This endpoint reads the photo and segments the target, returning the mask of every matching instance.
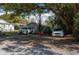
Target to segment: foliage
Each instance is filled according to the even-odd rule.
[[[76,9],[77,5],[76,7],[77,4],[70,4],[72,3],[68,4],[70,3],[64,3],[66,4],[61,3],[55,4],[57,3],[52,3],[50,4],[46,4],[47,8],[52,9],[50,10],[54,11],[54,14],[55,12],[57,16],[56,17],[58,20],[59,22],[61,20],[61,22],[65,25],[66,29],[67,34],[68,33],[72,33],[73,31],[73,17],[75,13]],[[61,23],[60,22],[60,24],[61,24]],[[71,29],[71,30],[70,31],[70,29]],[[60,19],[60,20],[59,20],[59,19]]]
[[[1,4],[1,7],[5,8],[3,9],[7,11],[5,12],[10,11],[15,11],[13,12],[17,15],[20,15],[23,11],[23,13],[27,12],[31,12],[29,11],[32,10],[35,8],[35,4],[29,3],[30,4],[26,3],[28,4],[20,3],[22,4],[18,3],[12,3],[14,4],[10,3],[3,3],[5,4]]]
[[[75,15],[74,20],[74,30],[73,34],[78,40],[79,38],[79,12]]]
[[[50,18],[46,21],[48,27],[49,26],[51,28],[53,28],[56,23],[54,19],[52,17],[48,17]]]
[[[51,35],[52,31],[52,29],[48,26],[43,26],[42,24],[41,29],[42,29],[41,32],[42,32],[46,35]]]
[[[20,20],[21,19],[20,16],[17,16],[13,14],[5,14],[1,16],[0,17],[1,18],[11,23],[18,23]]]
[[[56,13],[57,16],[55,17],[59,17],[56,19],[61,19],[58,21],[62,20],[60,21],[65,25],[66,29],[67,32],[71,33],[73,29],[73,17],[76,12],[77,9],[79,9],[79,4],[77,4],[73,3],[75,4],[67,3],[62,4],[64,3],[49,3],[51,4],[46,3],[44,7],[47,9],[51,9],[54,13]],[[31,10],[36,10],[37,9],[38,14],[39,12],[39,19],[40,17],[39,22],[39,27],[40,27],[41,19],[41,15],[40,14],[42,13],[42,9],[44,8],[41,8],[37,7],[37,4],[31,3],[26,3],[28,4],[24,3],[19,4],[21,3],[13,3],[15,4],[9,3],[10,4],[7,3],[3,3],[5,4],[1,4],[0,6],[4,8],[6,12],[7,15],[7,11],[14,11],[15,15],[21,15],[19,14],[27,12],[29,14]],[[13,22],[12,19],[11,21]],[[9,17],[9,16],[8,15],[8,17]],[[51,22],[52,22],[52,21],[51,20]],[[39,28],[39,29],[40,29],[41,28]],[[70,31],[70,29],[71,29],[71,30]]]
[[[15,30],[19,30],[19,26],[17,25],[15,25]]]
[[[46,26],[46,28],[45,26],[43,32],[46,34],[51,35],[52,33],[52,32],[51,28]]]

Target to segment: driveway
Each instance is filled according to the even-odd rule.
[[[0,55],[72,55],[79,54],[79,46],[78,41],[76,41],[72,39],[64,39],[64,40],[61,38],[58,39],[58,38],[47,36],[45,36],[41,35],[43,36],[39,35],[19,35],[17,34],[12,36],[2,37],[0,39]]]

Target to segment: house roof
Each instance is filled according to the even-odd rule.
[[[0,24],[5,24],[9,25],[13,25],[15,24],[10,23],[3,19],[0,19]]]
[[[2,19],[0,19],[0,23],[8,23],[8,22]]]

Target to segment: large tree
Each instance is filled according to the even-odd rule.
[[[57,3],[59,4],[55,3],[57,4],[50,3],[52,4],[46,4],[47,8],[53,10],[51,11],[55,12],[58,18],[58,20],[61,20],[64,25],[65,25],[67,33],[72,33],[73,31],[73,18],[76,13],[77,13],[78,9],[78,4],[71,4],[65,3],[67,4]]]
[[[2,6],[6,12],[6,15],[8,11],[13,11],[15,16],[17,16],[18,14],[18,16],[22,14],[26,14],[26,12],[29,16],[31,12],[31,11],[36,10],[36,13],[38,13],[39,19],[39,27],[38,28],[40,33],[41,29],[41,13],[43,12],[41,8],[37,6],[39,5],[37,4],[29,3],[25,4],[27,3],[17,3],[13,4],[15,3],[11,4],[11,3],[8,4],[4,3],[6,4],[1,4],[1,8]],[[24,15],[23,16],[24,18]]]
[[[5,10],[7,15],[7,11],[14,11],[15,15],[20,15],[22,13],[26,13],[27,12],[29,14],[31,10],[36,10],[37,8],[40,18],[41,16],[40,17],[41,11],[41,9],[49,9],[53,11],[57,16],[56,15],[56,19],[59,19],[59,21],[63,21],[62,22],[65,26],[66,27],[66,31],[69,33],[72,33],[73,31],[73,17],[77,12],[79,10],[78,6],[79,8],[79,5],[74,3],[75,4],[71,4],[65,3],[66,4],[58,3],[51,3],[47,4],[49,3],[45,4],[45,6],[41,8],[36,5],[38,4],[29,3],[25,4],[27,3],[20,3],[22,4],[18,3],[14,3],[16,4],[12,3],[14,4],[8,3],[10,4],[6,3],[5,4],[1,4],[1,8],[2,6]],[[41,21],[41,17],[39,20],[39,25]]]
[[[0,5],[2,6],[0,7],[5,8],[3,9],[7,12],[8,11],[15,11],[13,12],[17,15],[20,15],[22,13],[29,12],[35,8],[36,7],[35,4],[29,3],[25,4],[27,3],[5,3]]]

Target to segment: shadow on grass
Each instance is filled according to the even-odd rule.
[[[12,44],[10,45],[7,44],[7,47],[1,48],[4,50],[8,52],[12,52],[14,54],[13,52],[15,52],[19,54],[21,54],[25,55],[23,54],[28,55],[51,55],[60,54],[58,53],[52,52],[49,48],[43,45],[43,44],[47,44],[56,46],[58,48],[62,48],[66,46],[67,44],[69,46],[74,44],[79,45],[79,42],[75,40],[71,39],[66,39],[68,40],[64,39],[66,40],[54,40],[46,37],[49,37],[47,36],[42,36],[38,35],[40,36],[36,35],[14,35],[14,36],[3,39],[5,40],[0,40],[0,43],[5,41],[5,43],[7,39],[9,42],[13,42]],[[29,46],[33,46],[30,48],[23,48],[19,47],[21,45],[26,45],[26,47]],[[15,45],[13,47],[13,44],[17,44]],[[73,48],[71,47],[70,47],[71,49]],[[16,41],[14,42],[12,41]],[[19,46],[17,46],[18,44]],[[52,46],[51,48],[53,48]],[[79,47],[78,48],[79,50]]]

